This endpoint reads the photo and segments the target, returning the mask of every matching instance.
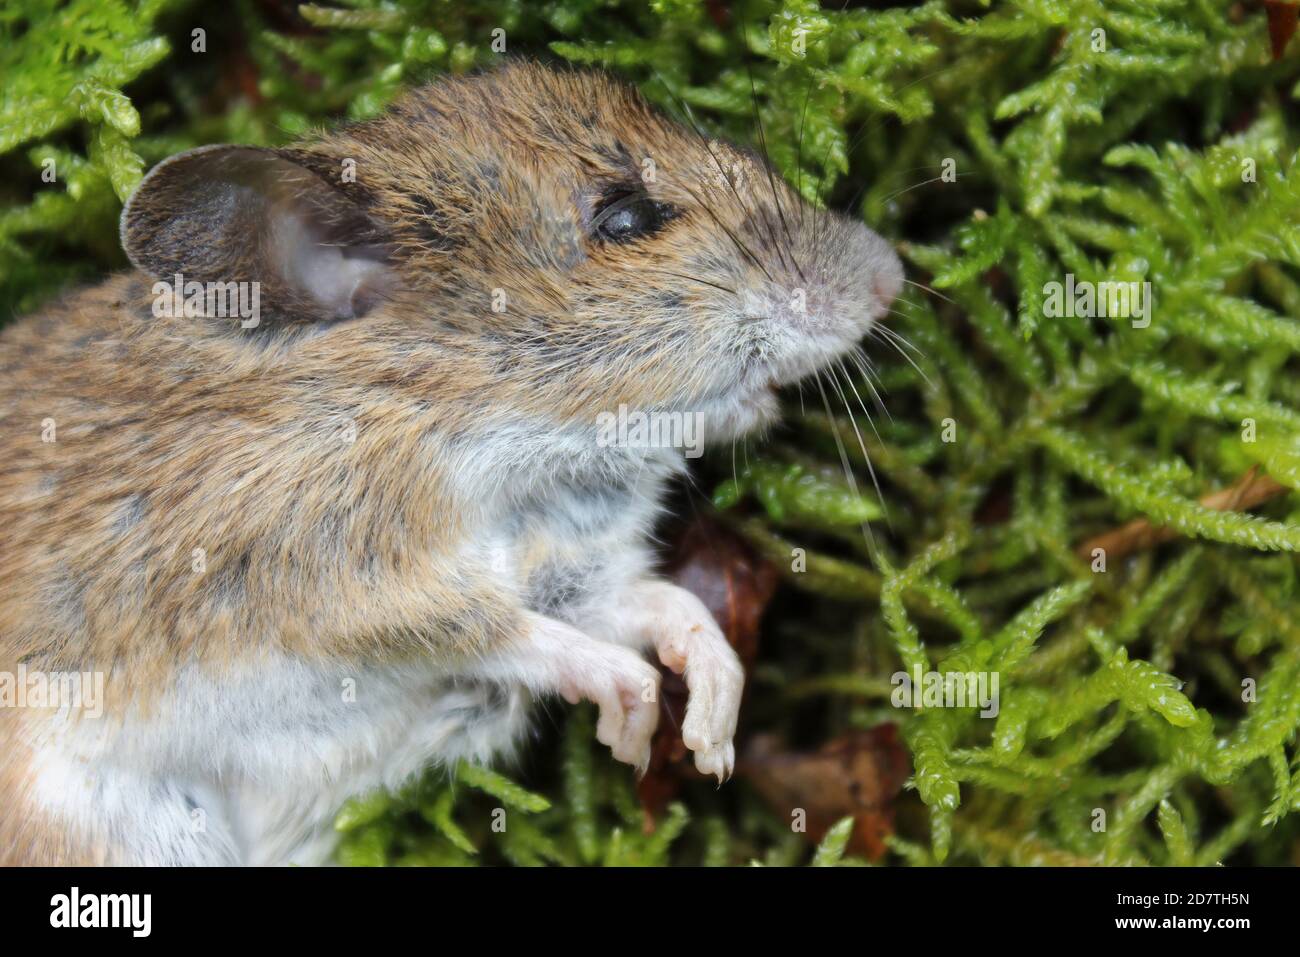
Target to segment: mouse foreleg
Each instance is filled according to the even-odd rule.
[[[534,613],[524,615],[525,628],[518,638],[489,653],[473,667],[475,675],[490,680],[521,684],[538,694],[558,693],[571,703],[588,699],[601,709],[595,737],[611,748],[615,758],[643,770],[650,759],[650,742],[658,720],[660,674],[656,668],[631,649],[592,638],[571,625]]]
[[[598,633],[634,647],[653,647],[665,666],[684,677],[689,691],[687,711],[682,728],[683,743],[694,752],[697,770],[723,779],[732,773],[735,758],[733,741],[745,676],[740,661],[707,608],[694,594],[667,581],[645,580],[633,584],[607,605]]]

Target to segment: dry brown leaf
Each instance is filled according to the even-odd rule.
[[[1265,0],[1265,5],[1272,51],[1272,56],[1275,61],[1282,58],[1289,43],[1296,31],[1300,5],[1294,0]]]
[[[800,809],[806,818],[805,835],[810,842],[819,842],[833,824],[851,814],[856,820],[848,851],[877,861],[886,851],[884,839],[893,832],[895,800],[910,772],[908,757],[894,724],[886,723],[867,730],[853,731],[832,740],[814,753],[782,751],[776,738],[765,736],[756,738],[737,768],[781,817],[794,822]]]

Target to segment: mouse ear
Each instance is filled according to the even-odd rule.
[[[377,224],[353,200],[289,153],[246,146],[207,146],[183,153],[159,163],[147,174],[125,204],[120,223],[121,243],[131,262],[152,279],[171,281],[179,273],[185,283],[255,283],[260,307],[272,318],[296,322],[361,317],[383,299],[394,284],[387,245]]]

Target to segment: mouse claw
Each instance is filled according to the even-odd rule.
[[[684,742],[694,753],[694,764],[700,774],[716,777],[719,787],[731,778],[734,772],[735,758],[735,748],[731,740],[716,742],[706,742],[694,737],[694,745],[684,737]]]

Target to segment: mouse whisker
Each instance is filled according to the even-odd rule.
[[[668,270],[656,269],[639,269],[638,272],[650,272],[682,279],[698,283],[735,295],[739,294],[736,289],[691,275]]]
[[[882,414],[893,424],[892,414],[883,399],[881,392],[884,386],[878,386],[877,378],[871,361],[860,348],[849,354],[848,358],[855,363],[866,386],[871,392],[873,396],[873,402]],[[847,371],[843,367],[841,359],[841,368],[852,387],[853,381]]]
[[[918,309],[922,308],[922,303],[908,298],[900,294],[896,298],[894,302],[904,304],[914,309]],[[905,314],[892,308],[888,311],[892,314],[905,318]]]
[[[895,345],[896,348],[902,347],[910,350],[922,358],[927,358],[925,352],[915,345],[902,334],[882,324],[878,324],[873,327],[873,333]],[[892,314],[903,315],[890,309]]]
[[[791,249],[790,258],[800,279],[806,282],[806,277],[793,252],[794,241],[785,218],[779,195],[775,185],[775,179],[758,102],[757,92],[751,65],[746,58],[746,67],[751,89],[751,101],[760,147],[763,154],[769,186],[779,219]],[[742,37],[748,37],[748,24],[742,14]],[[779,254],[781,254],[780,243],[774,242]]]
[[[851,491],[855,496],[860,494],[848,457],[847,451],[839,430],[838,421],[831,408],[821,375],[821,370],[817,370],[815,379],[839,455],[847,483]],[[864,445],[862,451],[874,484],[879,492],[879,486]],[[869,547],[874,547],[874,539],[868,524],[863,522],[863,531]],[[855,433],[858,432],[854,424]],[[831,367],[827,366],[828,373]],[[883,509],[883,496],[881,502]]]
[[[696,122],[688,104],[675,94],[667,81],[658,70],[652,67],[664,88],[679,106],[692,129],[709,155],[722,178],[742,208],[747,208],[748,204],[737,189],[731,171],[718,157],[713,145]],[[768,231],[784,265],[784,256],[781,250],[781,244],[777,240],[769,223]],[[709,209],[710,214],[720,226],[723,226],[711,209]],[[767,270],[759,263],[757,263],[766,275]],[[732,236],[733,241],[742,246],[736,237]],[[798,270],[802,279],[803,277],[802,270]],[[751,253],[750,258],[757,262]],[[770,282],[772,278],[769,273],[768,277]],[[694,197],[694,193],[690,194]]]
[[[907,283],[930,293],[946,302],[955,305],[961,305],[954,300],[940,293],[932,287],[925,284],[917,282],[904,278],[903,282]]]
[[[763,273],[770,283],[775,281],[771,274],[766,267],[749,248],[717,215],[707,203],[688,187],[683,186],[687,193],[692,196],[731,240],[741,252],[751,260]]]
[[[912,355],[905,351],[904,346],[916,352],[917,356],[922,359],[928,361],[928,356],[921,350],[897,333],[882,325],[877,325],[875,329],[881,331],[880,339],[896,350],[921,377],[929,388],[934,388],[934,383],[913,357]]]
[[[798,191],[801,199],[803,198],[802,179],[802,148],[806,126],[807,113],[814,81],[814,74],[810,71],[801,114],[796,156],[796,168]],[[804,226],[804,208],[807,202],[799,204],[800,228]]]
[[[944,178],[943,174],[898,190],[882,197],[881,202],[886,202],[913,190],[933,183],[942,181]],[[968,174],[955,174],[958,175],[970,175]]]
[[[879,432],[870,413],[857,388],[843,363],[843,358],[837,362],[839,372],[847,384],[868,422],[878,442],[883,445],[884,441]],[[883,415],[892,423],[892,417],[872,384],[867,379],[867,384],[871,389],[875,402]],[[854,415],[853,410],[848,408],[851,421]],[[846,396],[845,401],[846,407],[850,406]],[[836,376],[836,381],[839,381],[840,376]],[[865,456],[865,446],[863,450]]]

